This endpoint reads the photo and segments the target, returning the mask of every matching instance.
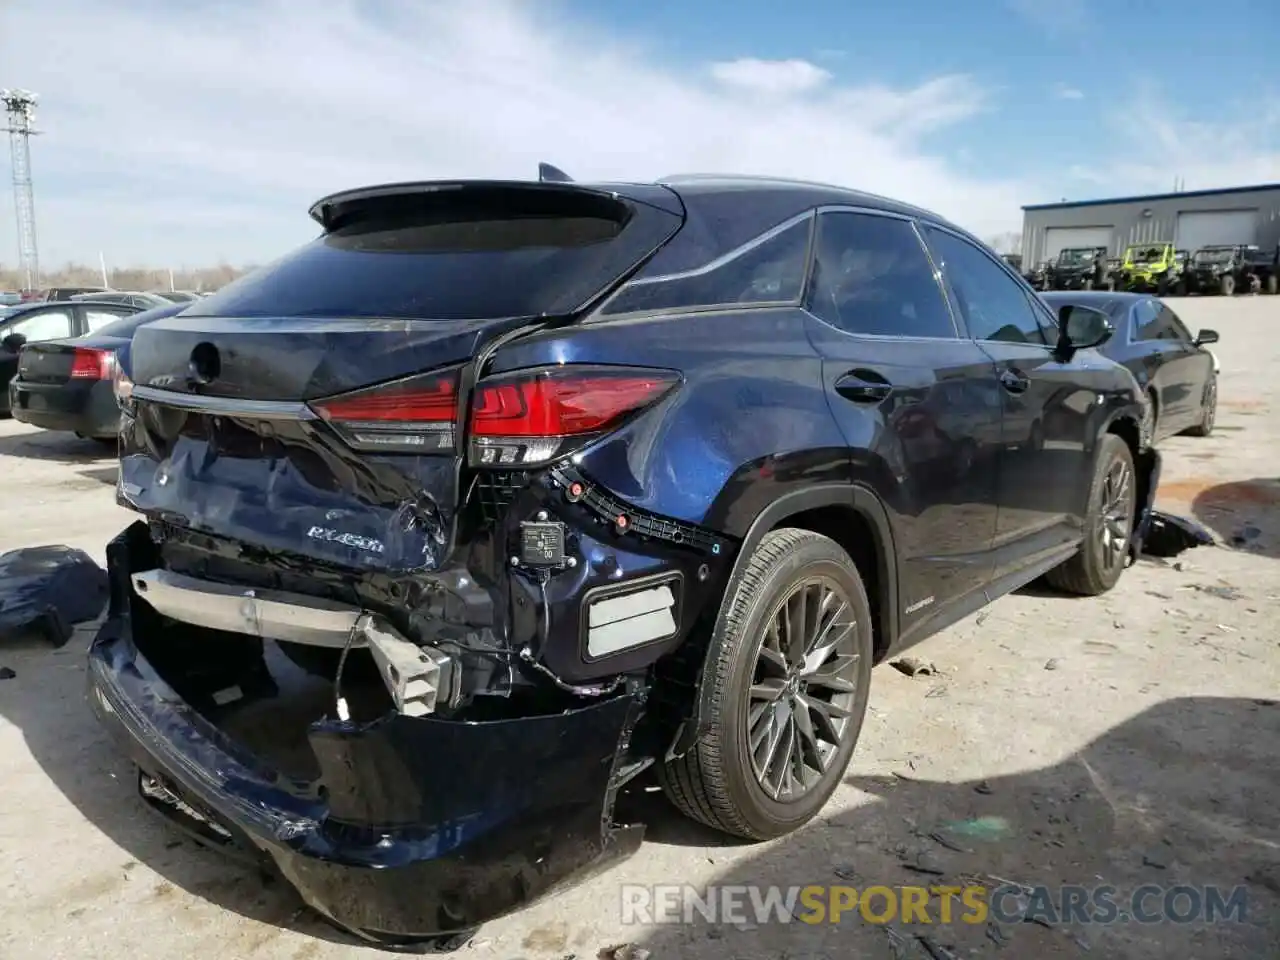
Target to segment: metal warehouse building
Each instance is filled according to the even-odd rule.
[[[1190,191],[1147,196],[1023,206],[1022,261],[1028,265],[1055,258],[1063,248],[1105,246],[1116,256],[1128,245],[1152,242],[1173,242],[1177,248],[1192,251],[1207,245],[1255,244],[1270,250],[1280,241],[1280,183],[1239,188]]]

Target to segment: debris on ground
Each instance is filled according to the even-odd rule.
[[[976,792],[983,795],[989,795],[993,793],[993,789],[987,780],[983,780],[974,786],[975,793]]]
[[[1010,828],[1009,823],[1004,817],[996,816],[983,816],[965,820],[952,822],[945,825],[944,829],[948,834],[961,836],[986,841],[995,841],[1001,839],[1009,833]]]
[[[0,667],[0,680],[7,680],[16,678],[17,675],[15,671],[8,667]]]
[[[647,960],[651,955],[650,951],[634,944],[624,943],[601,949],[597,955],[598,960]]]
[[[1244,546],[1258,539],[1262,533],[1261,529],[1256,525],[1249,523],[1232,535],[1231,540],[1232,544],[1236,546]]]
[[[75,624],[96,619],[102,612],[108,599],[108,581],[106,572],[85,552],[62,544],[13,550],[0,555],[0,637],[35,631],[41,631],[54,646],[60,647],[70,639]]]
[[[1044,669],[1048,671],[1053,671],[1058,669],[1061,664],[1061,660],[1058,658],[1051,658],[1045,662]]]
[[[926,935],[922,934],[917,934],[916,939],[928,956],[933,960],[959,960],[958,955],[949,949],[944,947]]]
[[[931,676],[937,673],[936,667],[932,663],[912,657],[904,657],[891,661],[891,665],[902,673],[909,677],[920,676]]]
[[[1194,584],[1191,588],[1200,592],[1205,593],[1218,598],[1230,601],[1236,601],[1242,599],[1243,595],[1238,589],[1232,586],[1198,584]]]
[[[1188,518],[1153,510],[1150,515],[1150,522],[1140,550],[1144,555],[1164,558],[1176,556],[1193,547],[1215,545],[1214,537],[1207,529],[1195,521]]]
[[[909,941],[900,933],[891,926],[886,925],[881,928],[885,933],[895,960],[905,960],[909,955]]]

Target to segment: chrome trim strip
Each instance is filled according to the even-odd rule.
[[[199,413],[271,420],[317,420],[317,415],[306,403],[294,401],[247,400],[235,398],[188,394],[135,384],[131,393],[134,399]]]

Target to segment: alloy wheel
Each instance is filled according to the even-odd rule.
[[[1104,479],[1101,497],[1102,503],[1099,519],[1099,534],[1102,550],[1102,564],[1108,571],[1124,564],[1131,531],[1134,494],[1133,474],[1127,463],[1118,459],[1108,470]]]
[[[829,576],[813,576],[795,583],[775,606],[766,622],[756,657],[746,719],[748,743],[753,774],[768,797],[783,803],[799,800],[822,781],[843,741],[855,706],[859,662],[853,606],[843,587]]]

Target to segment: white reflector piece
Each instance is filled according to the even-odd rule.
[[[596,659],[635,647],[674,636],[677,630],[674,614],[675,597],[670,586],[663,585],[591,603],[588,612],[588,628],[587,653],[590,658]]]

